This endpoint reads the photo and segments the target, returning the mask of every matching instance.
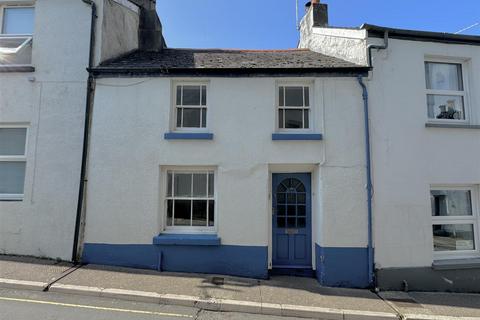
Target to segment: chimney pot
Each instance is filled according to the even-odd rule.
[[[320,0],[311,0],[305,4],[305,9],[307,13],[308,13],[310,9],[312,9],[313,21],[313,26],[316,27],[324,27],[328,26],[328,6],[329,5],[320,3]]]

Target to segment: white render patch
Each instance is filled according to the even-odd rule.
[[[112,0],[112,1],[125,7],[129,9],[138,14],[139,14],[140,8],[135,4],[127,0]]]
[[[313,23],[312,10],[310,10],[301,21],[301,34],[299,48],[307,48],[313,51],[339,58],[361,65],[367,65],[367,31],[363,29],[335,28],[327,27],[313,27]]]

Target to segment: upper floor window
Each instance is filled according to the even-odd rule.
[[[177,84],[175,88],[176,92],[175,105],[175,109],[176,119],[175,117],[176,129],[180,130],[185,129],[189,130],[202,129],[207,127],[207,84]]]
[[[479,225],[478,212],[478,195],[476,187],[444,187],[440,188],[431,188],[431,201],[434,251],[436,258],[446,258],[450,257],[454,258],[474,256],[478,256],[479,250],[478,245],[478,229]]]
[[[282,85],[278,87],[278,103],[277,107],[278,111],[278,130],[299,129],[310,129],[310,87],[308,86]]]
[[[0,6],[0,65],[29,65],[31,62],[32,37],[34,29],[34,7],[16,6]]]
[[[17,35],[32,35],[34,28],[34,7],[6,7],[3,9],[2,30],[2,34]]]
[[[24,185],[26,165],[26,149],[27,129],[26,127],[4,126],[0,126],[0,200],[20,200],[23,198],[24,190]]]
[[[183,228],[187,230],[204,229],[212,229],[215,225],[215,221],[214,172],[207,170],[199,170],[185,171],[167,171],[166,202],[166,228]]]
[[[429,120],[441,120],[458,121],[467,120],[465,101],[466,94],[462,66],[462,64],[458,63],[432,62],[428,61],[425,64],[426,79],[427,97],[428,115]]]

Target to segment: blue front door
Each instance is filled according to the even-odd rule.
[[[309,173],[289,173],[287,174],[273,174],[272,181],[273,218],[272,225],[273,247],[272,264],[274,269],[287,269],[291,268],[310,269],[312,265],[311,228],[311,177]]]

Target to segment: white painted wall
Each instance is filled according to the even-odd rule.
[[[35,4],[35,26],[32,56],[32,63],[36,70],[32,73],[0,73],[0,124],[10,124],[25,123],[29,124],[27,151],[27,163],[24,200],[20,202],[0,202],[0,253],[41,256],[55,258],[70,259],[73,240],[74,221],[77,203],[81,156],[87,73],[85,69],[87,65],[90,23],[90,8],[80,1],[48,0],[38,0]]]
[[[90,35],[91,7],[79,0],[36,0],[35,5],[35,25],[32,56],[32,65],[36,68],[34,73],[0,73],[0,124],[28,124],[27,167],[26,171],[24,200],[20,202],[12,202],[0,201],[0,253],[38,256],[70,260],[73,241],[74,224],[77,205],[82,150],[86,86]],[[0,0],[0,4],[24,4],[33,2],[13,0],[6,1]],[[102,1],[97,1],[100,11],[103,7]]]
[[[164,140],[163,135],[170,130],[172,78],[100,78],[97,83],[93,116],[89,168],[85,243],[151,244],[153,237],[162,231],[164,212],[163,196],[164,190],[161,168],[165,166],[215,166],[217,170],[217,184],[218,234],[225,245],[252,245],[265,246],[269,244],[271,223],[270,176],[271,172],[312,171],[314,198],[314,242],[330,246],[366,246],[366,206],[364,188],[364,171],[362,109],[361,91],[355,79],[333,78],[305,79],[314,82],[314,109],[317,132],[325,134],[325,141],[272,141],[271,136],[275,129],[275,111],[276,81],[285,79],[263,78],[221,78],[203,79],[209,82],[208,101],[209,131],[215,134],[213,141],[180,141]]]
[[[429,190],[431,184],[480,184],[480,129],[426,128],[427,116],[424,63],[426,56],[433,56],[466,60],[470,109],[472,124],[480,124],[480,77],[480,47],[390,39],[389,49],[375,53],[373,76],[369,82],[371,113],[373,164],[375,193],[374,200],[376,263],[378,268],[430,266],[433,260],[433,246]]]

